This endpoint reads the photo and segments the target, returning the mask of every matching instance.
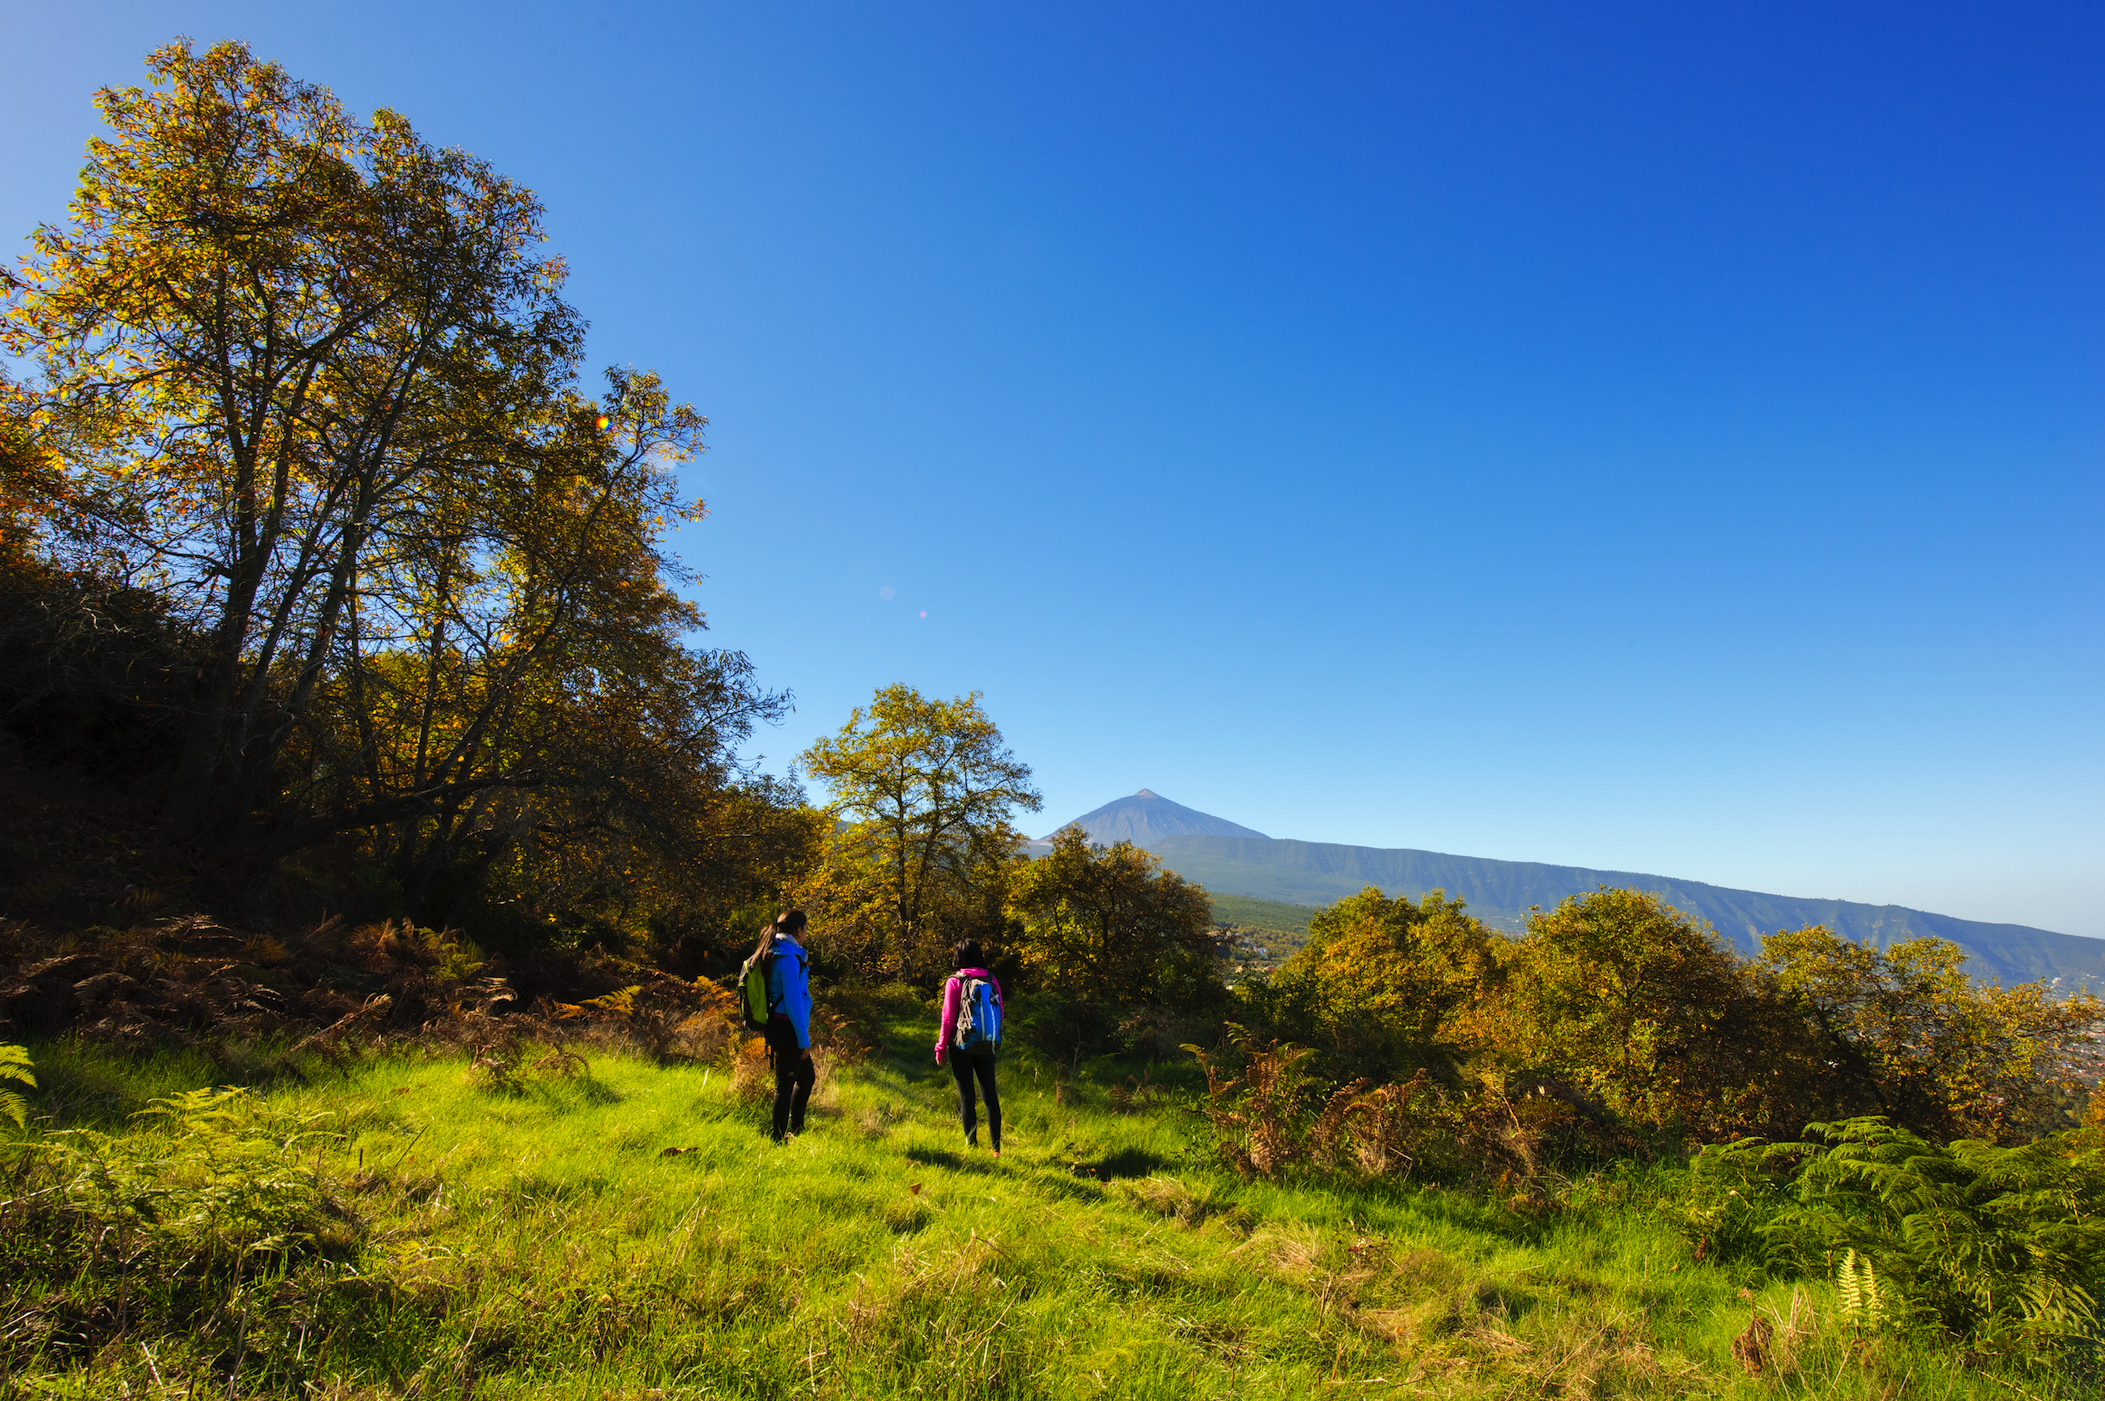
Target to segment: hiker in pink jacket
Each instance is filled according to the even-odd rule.
[[[995,1052],[1001,1037],[1003,1002],[999,982],[987,967],[980,943],[969,939],[955,947],[956,970],[945,983],[941,1022],[933,1053],[939,1067],[948,1059],[958,1088],[961,1122],[969,1145],[978,1145],[974,1081],[985,1101],[991,1150],[998,1158],[1001,1150],[1001,1116],[995,1077]]]

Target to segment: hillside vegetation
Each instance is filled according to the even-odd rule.
[[[961,1143],[947,1079],[926,1062],[929,1011],[911,995],[859,1003],[880,1044],[860,1062],[828,1058],[810,1133],[779,1147],[766,1141],[744,1081],[720,1068],[604,1053],[509,1062],[408,1048],[253,1094],[184,1093],[215,1078],[205,1061],[37,1048],[47,1110],[83,1130],[33,1166],[16,1150],[1,1239],[11,1299],[0,1351],[11,1386],[44,1395],[615,1396],[1277,1397],[1314,1395],[2004,1396],[2010,1384],[1950,1351],[1870,1328],[1828,1282],[1700,1258],[1687,1230],[1687,1174],[1669,1165],[1618,1167],[1512,1203],[1403,1181],[1373,1190],[1317,1175],[1279,1183],[1240,1178],[1212,1155],[1190,1071],[1097,1058],[1066,1067],[1025,1051],[1004,1060],[1008,1151],[998,1160]],[[2033,1377],[2031,1395],[2083,1395],[2075,1377]]]
[[[1288,953],[1305,940],[1315,908],[1225,893],[1209,889],[1214,917],[1219,922],[1246,929],[1275,932],[1288,937],[1283,945]]]

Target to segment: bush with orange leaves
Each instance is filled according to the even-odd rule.
[[[1301,1172],[1406,1180],[1497,1183],[1534,1195],[1556,1166],[1603,1159],[1641,1147],[1604,1112],[1563,1085],[1540,1079],[1518,1085],[1494,1071],[1480,1072],[1469,1086],[1444,1084],[1422,1069],[1406,1080],[1379,1085],[1361,1078],[1327,1091],[1311,1069],[1311,1049],[1277,1040],[1259,1046],[1247,1030],[1232,1026],[1226,1046],[1210,1051],[1192,1046],[1209,1083],[1200,1110],[1213,1128],[1213,1150],[1222,1161],[1245,1177],[1277,1179]]]

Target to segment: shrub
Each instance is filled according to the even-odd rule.
[[[1691,1174],[1691,1216],[1721,1245],[1838,1281],[1846,1312],[1864,1329],[1927,1330],[1964,1338],[1985,1349],[2045,1360],[2074,1343],[2094,1347],[2100,1342],[2096,1295],[2105,1279],[2105,1142],[2095,1131],[2079,1131],[2012,1148],[1968,1140],[1940,1146],[1876,1116],[1808,1126],[1809,1142],[1786,1144],[1744,1140],[1701,1153]]]
[[[1391,899],[1372,886],[1315,914],[1308,942],[1273,977],[1247,980],[1237,991],[1247,1023],[1315,1047],[1317,1064],[1339,1080],[1362,1075],[1376,1081],[1405,1078],[1427,1068],[1453,1083],[1463,1053],[1456,1036],[1457,1015],[1481,997],[1494,972],[1492,935],[1456,901],[1435,890],[1419,901]]]
[[[1214,955],[1211,908],[1203,889],[1164,867],[1155,855],[1124,840],[1107,846],[1091,842],[1081,827],[1068,826],[1054,836],[1051,852],[1011,873],[1008,912],[1022,924],[1021,951],[1034,977],[1051,990],[1105,1003],[1186,1008],[1218,1001],[1222,991]]]
[[[765,1040],[759,1037],[741,1039],[732,1049],[731,1084],[733,1097],[743,1104],[756,1104],[773,1096],[775,1084],[772,1059]]]
[[[1305,1048],[1276,1042],[1257,1050],[1244,1028],[1232,1027],[1229,1038],[1235,1054],[1209,1053],[1196,1046],[1186,1047],[1197,1057],[1207,1077],[1208,1090],[1201,1110],[1213,1128],[1215,1153],[1243,1176],[1277,1177],[1309,1157],[1310,1103],[1314,1082],[1304,1065],[1311,1053]],[[1239,1054],[1241,1074],[1231,1073],[1230,1062]]]
[[[2008,989],[1975,983],[1964,970],[1965,953],[1947,940],[1924,938],[1895,943],[1884,951],[1838,937],[1824,927],[1815,926],[1763,939],[1763,965],[1806,1024],[1807,1036],[1835,1048],[1823,1057],[1829,1102],[1851,1096],[1914,1131],[1941,1139],[1978,1138],[2009,1144],[2021,1142],[2062,1124],[2059,1097],[2080,1088],[2071,1053],[2087,1041],[2102,1012],[2099,1001],[2088,993],[2064,999],[2039,982]]]
[[[1227,1048],[1210,1052],[1190,1045],[1207,1074],[1208,1088],[1200,1109],[1212,1126],[1214,1154],[1242,1175],[1278,1178],[1301,1166],[1363,1178],[1385,1177],[1498,1185],[1520,1203],[1539,1204],[1561,1169],[1596,1164],[1639,1147],[1600,1106],[1540,1077],[1518,1084],[1494,1067],[1473,1068],[1468,1089],[1453,1089],[1422,1068],[1408,1080],[1379,1085],[1362,1078],[1325,1092],[1308,1048],[1274,1040],[1260,1049],[1249,1031],[1231,1025]]]
[[[57,1196],[75,1216],[84,1242],[96,1227],[133,1235],[172,1260],[197,1261],[209,1269],[232,1266],[253,1254],[294,1253],[315,1245],[342,1216],[319,1183],[317,1141],[336,1141],[342,1136],[318,1126],[328,1115],[302,1116],[274,1108],[245,1088],[196,1090],[152,1103],[136,1117],[162,1121],[168,1137],[112,1136],[88,1129],[63,1130],[51,1137],[52,1157],[61,1177]]]
[[[1372,1177],[1395,1173],[1407,1175],[1424,1161],[1427,1147],[1425,1130],[1439,1092],[1422,1069],[1408,1082],[1371,1087],[1362,1079],[1335,1090],[1310,1129],[1311,1156],[1324,1167],[1353,1171]]]
[[[197,641],[174,617],[169,600],[86,568],[66,568],[38,557],[17,521],[10,521],[0,544],[0,727],[20,744],[22,756],[42,766],[67,766],[98,780],[122,782],[159,771],[174,758],[194,670],[188,658]]]
[[[1768,1229],[1789,1200],[1795,1172],[1812,1147],[1798,1143],[1772,1143],[1759,1138],[1744,1138],[1702,1149],[1692,1161],[1681,1204],[1683,1230],[1694,1245],[1697,1258],[1762,1263],[1772,1258],[1772,1239]]]
[[[1788,1133],[1822,1106],[1833,1082],[1824,1039],[1707,925],[1640,891],[1604,889],[1531,916],[1528,937],[1504,946],[1504,984],[1474,1020],[1474,1041],[1514,1067],[1532,1069],[1563,1081],[1631,1127],[1667,1141]]]

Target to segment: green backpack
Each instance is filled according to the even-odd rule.
[[[763,1032],[766,1028],[773,1008],[770,998],[768,982],[775,958],[771,945],[755,953],[743,965],[738,981],[740,1010],[744,1028],[751,1032]]]

